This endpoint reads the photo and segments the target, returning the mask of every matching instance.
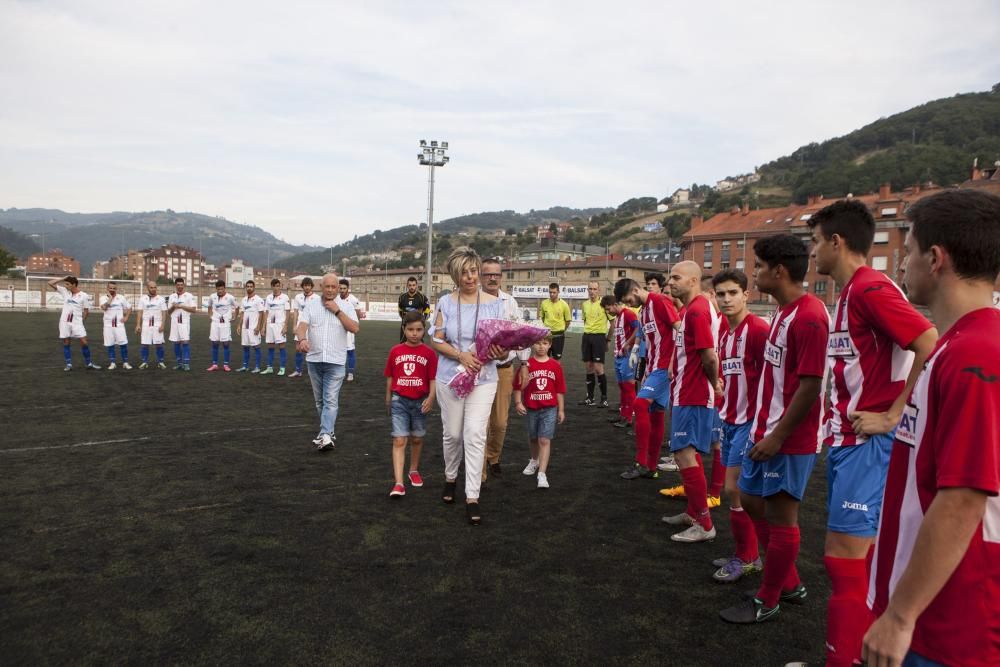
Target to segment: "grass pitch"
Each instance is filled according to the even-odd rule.
[[[567,422],[558,428],[549,473],[552,489],[540,491],[520,472],[528,458],[524,421],[512,413],[503,457],[504,475],[487,483],[482,495],[483,525],[468,527],[461,501],[449,507],[440,501],[443,470],[438,411],[430,418],[422,471],[427,483],[398,502],[386,498],[392,482],[388,418],[383,407],[385,354],[398,337],[395,323],[364,322],[358,338],[358,381],[343,387],[336,452],[321,456],[310,443],[318,424],[308,380],[204,372],[210,355],[205,317],[194,320],[191,371],[84,371],[74,345],[74,372],[64,374],[55,314],[0,314],[2,396],[0,408],[0,660],[5,664],[113,663],[452,664],[482,663],[559,664],[781,665],[792,660],[822,661],[827,584],[822,567],[825,503],[824,465],[818,464],[802,512],[801,574],[811,594],[805,605],[784,608],[777,621],[749,628],[726,625],[716,614],[759,583],[759,574],[731,587],[712,582],[712,559],[732,552],[726,510],[713,510],[720,537],[712,544],[685,545],[671,542],[661,514],[683,511],[683,501],[662,499],[656,490],[679,479],[673,472],[657,481],[618,479],[632,458],[632,441],[606,423],[608,411],[576,406],[585,383],[575,335],[567,343]],[[96,363],[106,364],[98,316],[87,321]],[[140,354],[132,335],[132,361]]]

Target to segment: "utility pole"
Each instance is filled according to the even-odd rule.
[[[421,152],[417,156],[420,165],[429,167],[428,182],[427,231],[427,248],[425,264],[426,268],[425,275],[424,294],[429,300],[432,294],[432,236],[434,189],[434,173],[435,167],[442,167],[451,160],[446,154],[448,147],[448,141],[433,141],[419,140]]]

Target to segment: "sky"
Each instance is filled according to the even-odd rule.
[[[42,207],[85,212],[158,210],[196,211],[258,226],[292,243],[332,245],[358,234],[427,220],[427,169],[417,163],[419,139],[449,141],[450,164],[436,171],[434,220],[482,211],[614,206],[634,196],[666,196],[678,187],[744,173],[812,141],[822,141],[932,99],[988,89],[1000,80],[1000,2],[969,0],[947,8],[939,2],[645,2],[535,1],[531,2],[231,1],[0,0],[0,208]]]

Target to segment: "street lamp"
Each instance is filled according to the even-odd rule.
[[[445,154],[448,149],[448,141],[432,141],[420,140],[420,152],[417,156],[420,165],[429,167],[427,221],[427,249],[425,263],[426,267],[425,278],[425,296],[429,299],[432,293],[432,233],[434,186],[434,167],[442,167],[449,162],[449,158]]]

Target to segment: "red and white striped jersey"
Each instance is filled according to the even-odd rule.
[[[918,337],[932,327],[931,323],[914,309],[897,285],[879,271],[866,266],[858,269],[842,290],[830,326],[827,354],[830,377],[830,404],[824,425],[824,444],[831,446],[849,446],[864,443],[868,437],[854,432],[849,414],[858,411],[884,412],[889,409],[904,388],[915,355],[905,349]]]
[[[764,350],[764,362],[759,382],[751,436],[752,442],[757,443],[770,434],[784,416],[793,396],[798,389],[801,376],[824,377],[825,373],[829,318],[825,305],[816,297],[808,293],[779,309],[774,315]],[[814,454],[820,451],[820,421],[823,399],[822,393],[806,416],[784,442],[779,454]]]
[[[1000,665],[1000,456],[1000,310],[985,307],[965,315],[943,335],[925,365],[911,394],[897,430],[889,466],[867,601],[876,614],[882,614],[911,559],[918,531],[939,490],[947,488],[972,488],[988,494],[985,514],[956,570],[916,621],[910,649],[931,660],[950,665]]]
[[[639,319],[642,330],[647,342],[647,368],[648,372],[665,369],[669,367],[673,351],[674,339],[674,330],[673,326],[679,319],[673,304],[668,295],[649,293],[646,302],[640,310]]]
[[[674,380],[672,387],[672,405],[677,406],[694,406],[713,407],[715,403],[714,387],[705,373],[699,351],[707,349],[715,350],[718,327],[710,302],[703,294],[698,294],[686,306],[681,328],[675,331],[673,358]]]
[[[614,323],[614,331],[615,357],[624,357],[630,351],[626,348],[626,344],[633,334],[639,325],[638,318],[630,308],[623,307],[615,318]]]
[[[720,345],[720,372],[725,383],[722,395],[724,400],[720,413],[724,422],[735,425],[745,423],[752,419],[763,361],[765,347],[769,333],[769,325],[764,319],[751,313],[738,325],[735,331],[728,331],[723,335]]]
[[[719,377],[722,377],[721,364],[721,343],[723,338],[729,331],[729,323],[727,318],[723,316],[716,304],[716,302],[709,298],[712,309],[714,328],[712,329],[716,332],[715,345],[717,357],[720,361],[719,373]],[[724,392],[716,392],[715,399],[715,408],[721,412],[724,401]]]

